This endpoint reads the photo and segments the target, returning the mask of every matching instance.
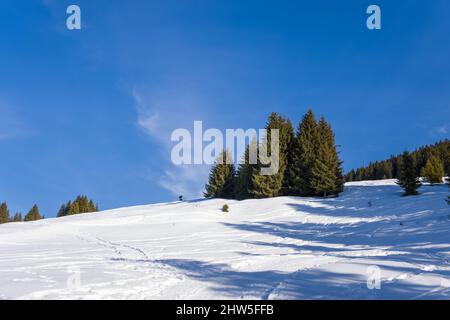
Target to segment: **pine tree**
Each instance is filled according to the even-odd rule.
[[[43,218],[40,214],[38,206],[35,204],[25,217],[24,220],[25,221],[33,221],[43,219]]]
[[[222,151],[217,158],[211,170],[209,177],[209,182],[205,187],[206,191],[204,193],[205,198],[219,198],[230,199],[234,198],[234,193],[235,171],[234,165],[232,161],[230,152],[226,151]]]
[[[449,186],[450,189],[450,177],[447,177],[446,181],[448,186]],[[447,201],[447,202],[450,206],[450,195],[449,195],[446,201]]]
[[[409,152],[405,151],[402,156],[402,161],[400,165],[400,170],[398,179],[397,184],[401,186],[405,191],[404,196],[414,195],[418,194],[417,190],[421,185],[420,180],[417,178],[414,160],[412,156]]]
[[[65,212],[64,216],[69,215],[70,208],[72,207],[72,202],[73,201],[69,200],[66,205],[65,208]]]
[[[290,194],[297,196],[311,196],[315,194],[315,190],[311,187],[312,172],[312,168],[317,158],[317,154],[316,149],[319,144],[319,134],[316,121],[312,110],[310,109],[305,115],[299,125],[293,147],[292,154],[292,160],[290,164],[289,173],[291,182],[290,189]]]
[[[19,212],[17,212],[12,219],[12,222],[21,222],[22,220],[22,214]]]
[[[2,224],[10,222],[9,210],[6,202],[4,202],[0,204],[0,224]]]
[[[393,166],[391,162],[387,161],[383,161],[382,165],[383,167],[384,174],[383,175],[383,179],[392,179],[393,175]]]
[[[443,161],[445,169],[445,173],[447,177],[450,177],[450,145],[445,149],[444,154],[444,161]]]
[[[252,198],[251,190],[253,189],[252,182],[253,171],[257,164],[250,163],[250,147],[257,151],[256,140],[251,141],[249,146],[247,146],[242,160],[239,164],[237,172],[236,171],[235,188],[234,192],[236,200],[242,200]]]
[[[430,156],[425,166],[421,171],[421,176],[425,178],[425,180],[432,184],[438,183],[442,183],[442,179],[445,173],[444,171],[444,167],[440,159],[433,155],[431,156]]]
[[[57,217],[62,217],[67,215],[67,209],[65,204],[62,204],[57,214]]]
[[[285,137],[286,149],[286,165],[284,173],[284,178],[282,192],[282,196],[287,196],[292,195],[293,188],[294,184],[294,177],[290,174],[292,174],[292,170],[291,170],[294,159],[295,137],[295,131],[291,121],[288,119],[285,127],[286,133]]]
[[[450,140],[446,139],[433,144],[421,147],[412,152],[411,154],[414,160],[416,166],[415,170],[417,175],[421,175],[421,171],[426,165],[429,158],[433,155],[441,161],[444,167],[444,172],[448,175],[450,175]],[[398,178],[399,176],[402,155],[395,155],[397,156],[392,156],[388,159],[378,162],[369,164],[368,166],[356,169],[356,176],[354,176],[354,180],[372,180],[383,179]],[[350,171],[347,175],[347,182],[350,177]]]
[[[98,207],[95,205],[93,200],[91,200],[93,199],[89,200],[88,206],[88,210],[90,210],[87,212],[96,212],[98,211]]]
[[[89,212],[89,201],[87,197],[87,196],[82,195],[77,197],[76,202],[78,202],[79,208],[79,213],[85,213]]]
[[[79,202],[75,200],[70,207],[68,211],[68,215],[72,215],[81,213],[80,212],[80,209]]]
[[[93,200],[84,195],[80,195],[76,197],[76,198],[73,202],[68,200],[67,204],[62,204],[57,214],[57,217],[61,217],[69,215],[78,214],[83,213],[94,212],[98,211],[98,205],[95,205]]]
[[[318,128],[320,140],[317,146],[317,157],[312,166],[311,171],[312,175],[310,183],[315,192],[315,194],[321,196],[336,195],[342,191],[344,182],[341,165],[336,148],[334,135],[330,126],[322,116],[318,124]]]
[[[349,182],[355,181],[356,177],[356,173],[354,169],[353,169],[347,173],[345,177],[345,179],[348,183]]]
[[[285,178],[288,161],[288,152],[293,136],[293,132],[292,123],[273,111],[269,117],[265,128],[267,131],[266,137],[264,137],[264,143],[259,146],[260,153],[258,157],[258,165],[253,168],[252,177],[252,188],[250,192],[254,198],[264,198],[281,196],[286,188],[287,179]],[[278,130],[278,150],[272,150],[272,129]],[[261,175],[261,168],[264,166],[273,166],[271,167],[277,171],[272,174],[266,175]],[[265,161],[261,161],[261,156],[266,156],[275,162],[268,165],[265,164]],[[279,167],[276,168],[276,162]]]

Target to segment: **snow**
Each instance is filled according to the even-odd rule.
[[[448,186],[442,185],[421,187],[419,197],[402,197],[402,190],[391,180],[348,183],[341,197],[327,199],[287,197],[257,200],[235,201],[217,199],[179,202],[123,208],[96,213],[25,223],[13,223],[0,226],[0,299],[450,299],[450,208],[444,201],[448,194]],[[366,286],[374,265],[380,272],[380,289],[371,290]],[[226,203],[230,206],[230,213],[225,213],[219,209]]]

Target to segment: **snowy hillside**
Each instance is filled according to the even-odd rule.
[[[141,206],[28,223],[12,223],[0,226],[0,298],[7,299],[220,299],[290,299],[333,298],[343,299],[412,298],[450,298],[450,208],[444,201],[448,194],[448,186],[425,186],[420,189],[421,196],[402,198],[402,191],[392,180],[348,184],[341,197],[333,199],[295,198],[287,197],[248,201],[208,200]],[[371,266],[378,266],[381,271],[381,289],[369,290],[366,285]],[[223,213],[220,209],[225,202],[230,205],[230,213]]]

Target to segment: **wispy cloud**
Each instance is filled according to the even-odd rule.
[[[199,100],[182,90],[160,90],[157,92],[133,88],[132,95],[137,115],[137,126],[153,141],[160,145],[167,163],[163,167],[165,168],[163,173],[149,175],[151,180],[156,182],[164,189],[168,191],[175,196],[183,195],[186,199],[198,198],[202,196],[204,185],[208,175],[209,169],[209,165],[174,165],[170,159],[170,155],[173,144],[169,139],[173,130],[179,128],[192,128],[194,120],[201,120],[205,121],[205,114],[199,105]]]
[[[132,95],[135,103],[135,107],[138,114],[138,118],[137,122],[138,126],[144,130],[147,134],[153,138],[159,139],[160,135],[158,133],[159,119],[159,115],[148,106],[145,103],[141,95],[135,87],[132,92]]]
[[[209,167],[205,165],[184,165],[180,166],[172,166],[172,168],[165,171],[164,175],[160,178],[159,183],[160,186],[168,191],[175,196],[182,195],[187,199],[200,198],[202,197],[204,189],[204,185],[208,176],[209,171]]]
[[[0,141],[5,140],[11,139],[21,135],[25,132],[25,127],[22,122],[13,110],[9,105],[5,103],[0,101],[0,117],[1,121],[0,130]]]
[[[437,137],[447,135],[450,133],[450,125],[449,123],[438,126],[431,129],[430,134],[435,137]]]

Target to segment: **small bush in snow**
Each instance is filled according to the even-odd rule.
[[[229,212],[229,206],[226,204],[224,204],[222,208],[222,212]]]

